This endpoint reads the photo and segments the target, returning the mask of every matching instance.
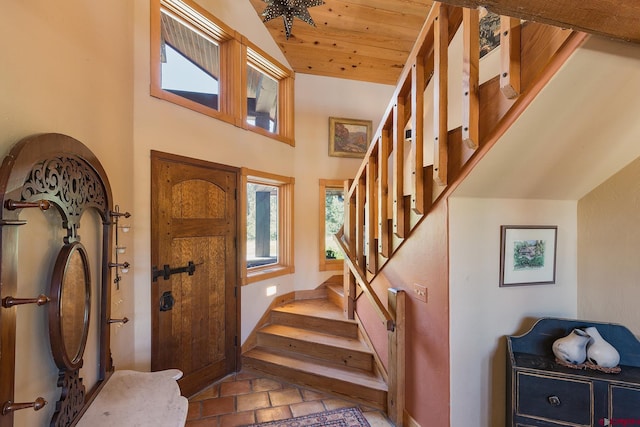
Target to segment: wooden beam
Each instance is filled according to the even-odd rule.
[[[533,0],[525,2],[515,2],[511,0],[442,0],[442,3],[474,9],[482,5],[496,14],[509,16],[563,28],[571,29],[636,43],[640,43],[640,27],[638,21],[640,14],[640,3],[636,0],[558,0],[554,1],[542,0]]]
[[[413,190],[412,188],[411,207],[414,212],[421,216],[424,212],[424,173],[423,169],[424,161],[424,145],[423,141],[424,125],[424,94],[426,87],[426,81],[424,61],[423,57],[417,56],[414,63],[412,64],[411,79],[412,83],[411,92],[412,125],[411,144],[413,152],[412,164]]]
[[[521,92],[521,19],[502,16],[500,30],[500,47],[501,61],[500,84],[501,92],[509,99],[513,99],[519,96]]]
[[[434,86],[434,148],[435,152],[434,161],[434,170],[436,182],[440,185],[447,185],[448,161],[448,146],[447,142],[448,130],[448,48],[449,40],[448,7],[441,7],[439,15],[435,18],[434,27],[434,46],[435,50],[434,59],[434,74],[433,78]]]
[[[463,100],[462,105],[463,109],[462,136],[463,142],[470,148],[474,150],[478,148],[479,144],[479,63],[480,59],[479,50],[479,13],[478,9],[463,9]]]

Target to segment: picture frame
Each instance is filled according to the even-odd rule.
[[[334,157],[344,157],[363,158],[371,141],[372,125],[372,121],[355,119],[329,117],[329,156]]]
[[[557,233],[557,226],[538,226],[502,225],[501,230],[500,275],[500,287],[530,285],[551,284],[555,283],[556,267]]]

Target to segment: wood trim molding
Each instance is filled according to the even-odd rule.
[[[318,235],[318,246],[319,250],[318,255],[319,267],[319,271],[323,271],[342,270],[344,265],[344,261],[337,259],[326,259],[326,245],[325,241],[326,227],[325,217],[326,209],[326,189],[329,188],[344,190],[344,180],[326,179],[319,179],[319,195],[318,204],[319,208]]]
[[[240,239],[241,284],[244,285],[284,275],[295,273],[294,260],[294,188],[295,178],[255,170],[243,167],[241,171],[240,206],[241,212],[246,212],[247,208],[246,201],[246,190],[248,182],[257,182],[278,187],[279,207],[279,229],[281,233],[278,251],[278,263],[270,265],[248,269],[246,263],[247,248],[246,243],[247,224],[245,215],[241,215],[241,230]]]

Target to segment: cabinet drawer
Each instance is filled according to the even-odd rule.
[[[613,419],[628,420],[636,424],[640,424],[640,389],[614,385],[610,385],[610,402],[611,406],[610,411],[610,417]]]
[[[593,410],[593,388],[591,382],[559,378],[529,373],[517,372],[516,381],[516,412],[518,416],[532,417],[557,422],[569,423],[575,425],[591,426]]]

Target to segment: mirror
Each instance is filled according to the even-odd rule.
[[[63,247],[58,255],[52,276],[50,295],[52,299],[49,311],[50,338],[52,350],[56,363],[60,369],[78,369],[82,364],[82,357],[87,338],[89,327],[91,281],[88,260],[85,248],[79,241]]]

